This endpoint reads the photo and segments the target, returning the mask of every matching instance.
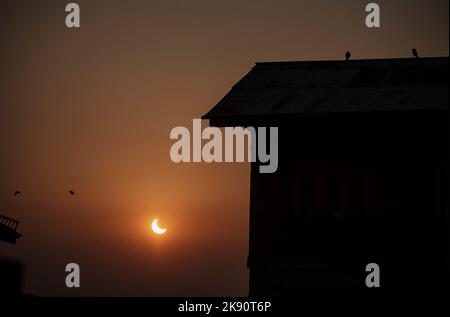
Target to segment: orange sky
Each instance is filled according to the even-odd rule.
[[[248,245],[249,164],[175,164],[170,161],[170,129],[180,125],[190,127],[193,119],[204,114],[258,61],[342,59],[345,51],[350,50],[353,58],[381,58],[410,56],[410,49],[415,46],[421,56],[448,56],[448,1],[378,1],[382,11],[380,29],[366,29],[364,7],[368,1],[268,0],[236,1],[201,0],[183,1],[164,0],[158,1],[75,1],[81,6],[81,29],[65,28],[65,1],[14,1],[0,3],[0,145],[0,213],[20,220],[19,231],[24,235],[16,246],[0,244],[0,255],[22,260],[26,267],[25,291],[40,295],[246,295],[248,284],[246,261]],[[76,290],[64,287],[65,264],[76,261],[81,267],[81,288]],[[169,228],[166,236],[155,239],[148,229],[154,216],[159,217],[161,225]],[[13,197],[14,190],[21,190],[24,195]],[[74,196],[66,194],[71,188],[78,193]]]

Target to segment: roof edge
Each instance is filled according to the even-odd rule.
[[[343,59],[335,60],[329,59],[331,60],[304,60],[298,61],[294,60],[278,61],[259,61],[255,62],[255,65],[264,64],[272,64],[295,63],[324,63],[331,62],[329,63],[344,62],[349,63],[356,62],[379,61],[401,61],[424,60],[440,60],[449,59],[450,56],[437,56],[433,57],[418,57],[420,58],[411,57],[386,58],[363,59],[353,59],[347,60]]]

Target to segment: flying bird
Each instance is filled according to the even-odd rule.
[[[349,58],[350,60],[351,54],[348,50],[345,54],[345,57],[348,62]]]
[[[20,191],[15,191],[14,193],[14,197],[15,196],[22,194]]]
[[[412,48],[412,54],[415,58],[419,58],[418,52],[417,52],[416,48]]]
[[[70,195],[74,195],[76,193],[72,190],[70,190],[69,193]]]

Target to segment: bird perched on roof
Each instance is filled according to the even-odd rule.
[[[14,197],[15,196],[22,194],[20,191],[15,191],[14,193]]]
[[[412,48],[412,54],[415,58],[419,58],[418,52],[417,52],[416,48]]]
[[[349,58],[350,60],[351,54],[348,50],[345,54],[345,57],[348,62]]]
[[[74,195],[76,193],[72,190],[70,190],[69,193],[70,195]]]

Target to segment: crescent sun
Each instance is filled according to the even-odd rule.
[[[161,228],[159,227],[157,221],[158,223],[158,219],[154,219],[151,226],[152,227],[152,231],[155,233],[161,235],[159,234],[163,234],[168,230],[165,228]]]

